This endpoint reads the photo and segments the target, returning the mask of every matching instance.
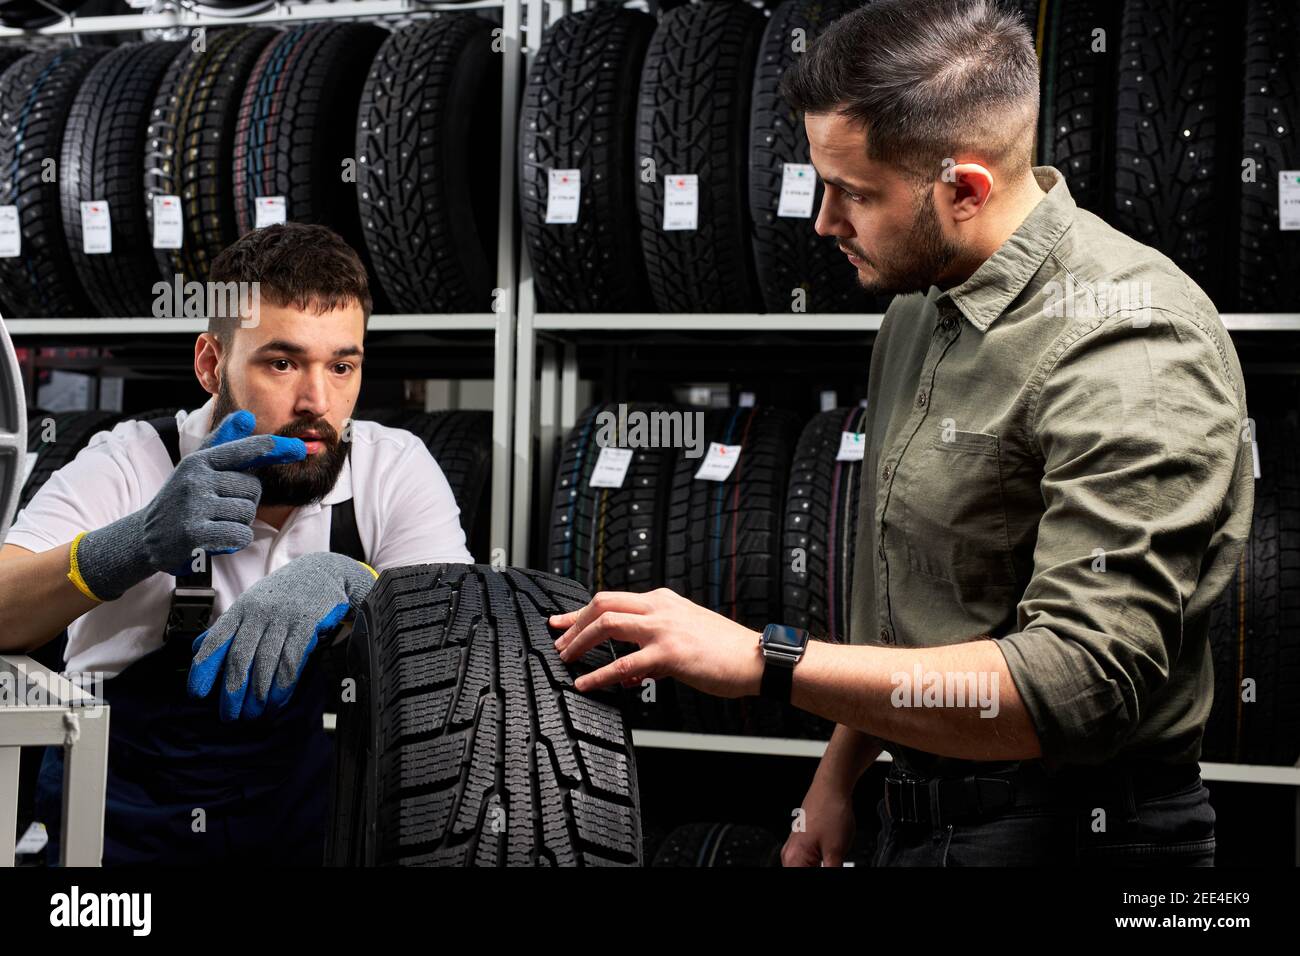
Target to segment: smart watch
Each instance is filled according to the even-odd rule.
[[[780,624],[769,624],[762,633],[759,643],[765,662],[760,688],[760,696],[786,703],[791,701],[794,668],[804,655],[810,636],[806,630]]]

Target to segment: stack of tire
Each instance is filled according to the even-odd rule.
[[[703,411],[684,407],[632,402],[625,412],[671,417],[701,416],[703,435],[683,429],[673,446],[648,447],[643,440],[626,441],[617,405],[597,405],[585,410],[566,438],[554,482],[547,569],[581,581],[592,590],[650,591],[663,586],[758,631],[773,621],[807,626],[816,638],[847,640],[847,609],[842,600],[826,602],[823,595],[840,586],[842,599],[851,580],[853,535],[839,532],[844,523],[854,525],[859,466],[835,460],[842,430],[859,427],[861,409],[844,409],[818,416],[801,432],[797,414],[760,405]],[[653,694],[643,693],[630,715],[637,726],[653,729],[826,738],[832,725],[795,709],[760,700],[722,701],[668,681],[658,681]],[[590,483],[609,447],[627,447],[628,467],[617,486]],[[736,460],[722,480],[698,477],[706,449],[715,442]],[[652,425],[649,435],[665,434]]]
[[[835,17],[857,5],[850,0],[787,0],[765,21],[762,12],[739,0],[675,6],[656,20],[644,14],[603,5],[562,18],[547,32],[530,73],[519,124],[519,187],[524,228],[540,309],[560,311],[842,312],[881,311],[881,303],[866,297],[833,240],[815,235],[810,216],[778,216],[785,166],[810,162],[803,125],[777,94],[780,77],[798,55],[791,40],[798,30],[809,41]],[[698,208],[695,227],[664,229],[665,190],[684,176],[696,177]],[[550,209],[550,175],[563,170],[579,171],[576,219]]]
[[[376,310],[415,313],[491,310],[495,283],[501,67],[492,46],[493,21],[471,14],[443,14],[393,33],[362,23],[308,23],[285,30],[239,27],[208,30],[202,41],[57,48],[37,53],[0,45],[0,157],[0,206],[17,206],[21,250],[0,260],[0,309],[6,316],[156,316],[172,299],[158,294],[154,285],[207,281],[214,256],[245,232],[278,218],[328,225],[359,251],[369,270]],[[155,203],[171,217],[179,210],[180,237],[155,234]]]
[[[530,74],[520,121],[519,173],[524,232],[543,311],[882,312],[883,303],[865,298],[831,238],[816,236],[809,219],[779,215],[782,179],[810,160],[802,121],[777,95],[781,75],[831,21],[861,5],[855,0],[785,0],[766,20],[748,3],[724,1],[676,6],[654,19],[612,6],[566,16],[548,31]],[[1300,82],[1300,14],[1289,0],[1248,0],[1244,20],[1230,7],[1207,0],[1026,0],[1017,6],[1037,42],[1042,92],[1036,162],[1060,168],[1077,204],[1172,257],[1224,310],[1279,311],[1300,309],[1300,251],[1300,231],[1279,220],[1280,188],[1300,188],[1300,124],[1294,101]],[[697,225],[665,230],[664,201],[670,182],[688,188],[697,176]],[[578,205],[548,220],[551,173],[577,170]]]
[[[1282,417],[1264,418],[1256,423],[1260,467],[1250,536],[1233,579],[1210,610],[1210,637],[1215,676],[1214,700],[1203,742],[1202,759],[1235,763],[1295,765],[1300,761],[1300,417],[1293,409]]]

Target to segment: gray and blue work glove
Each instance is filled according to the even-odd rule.
[[[301,556],[249,587],[194,644],[195,654],[187,682],[192,697],[207,697],[225,665],[218,713],[222,719],[256,718],[287,703],[320,636],[338,627],[349,610],[364,601],[378,575],[370,566],[338,553],[322,552]]]
[[[178,576],[191,574],[196,548],[211,554],[232,553],[252,542],[251,526],[262,491],[261,480],[245,471],[263,466],[306,459],[306,446],[302,440],[271,435],[254,435],[255,419],[249,411],[230,413],[199,449],[183,458],[149,505],[99,529],[79,534],[73,541],[68,577],[81,592],[95,601],[112,600],[160,570]]]

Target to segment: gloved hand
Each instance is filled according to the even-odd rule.
[[[378,575],[371,567],[338,553],[322,552],[301,556],[250,587],[233,602],[212,627],[194,641],[195,656],[189,673],[188,690],[192,697],[207,697],[224,665],[224,677],[218,711],[222,719],[253,718],[283,706],[291,696],[319,636],[340,624],[349,609],[363,602]]]
[[[194,548],[201,548],[209,554],[231,553],[247,546],[253,540],[251,527],[262,490],[260,479],[244,471],[265,465],[304,460],[307,446],[299,439],[268,435],[253,435],[255,417],[243,410],[229,414],[198,450],[184,457],[149,505],[99,529],[78,535],[74,541],[69,577],[87,596],[103,601],[115,599],[159,570],[176,575],[190,574]]]

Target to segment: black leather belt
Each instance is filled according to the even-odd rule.
[[[885,805],[892,821],[942,826],[955,822],[986,818],[1012,809],[1043,806],[1078,807],[1123,805],[1131,788],[1133,799],[1141,800],[1175,791],[1192,784],[1199,777],[1199,764],[1141,767],[1081,767],[1050,775],[1037,763],[1029,763],[1009,772],[957,777],[920,777],[892,767],[885,781]]]

